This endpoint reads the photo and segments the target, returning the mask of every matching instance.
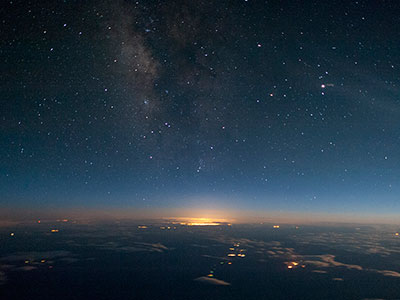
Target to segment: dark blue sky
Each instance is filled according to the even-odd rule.
[[[1,5],[0,137],[0,205],[7,207],[120,207],[160,209],[192,206],[229,207],[237,209],[328,212],[395,213],[400,211],[400,47],[400,4],[394,1],[118,1],[10,1]]]

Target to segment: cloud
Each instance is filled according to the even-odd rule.
[[[331,266],[329,263],[317,260],[306,260],[302,262],[307,265],[312,265],[316,267],[323,268],[327,268]]]
[[[310,265],[321,268],[343,267],[348,269],[352,269],[354,270],[372,272],[377,273],[385,276],[394,277],[400,278],[400,273],[396,271],[390,270],[381,270],[365,268],[359,265],[349,264],[344,263],[336,261],[334,255],[328,254],[311,256],[305,256],[298,255],[298,257],[306,258],[310,257],[310,259],[301,261],[302,263]],[[319,270],[315,270],[311,272],[318,273],[323,273],[324,271]]]
[[[235,239],[227,236],[216,236],[211,239],[220,242],[221,243],[229,245],[237,244],[237,243],[241,245],[241,247],[248,248],[253,248],[259,250],[266,250],[267,248],[274,249],[280,249],[281,243],[278,241],[267,241],[255,240],[244,238]]]
[[[338,267],[344,267],[350,269],[363,270],[363,267],[362,267],[358,265],[342,263],[335,260],[335,256],[334,255],[326,254],[325,255],[321,255],[319,256],[323,262],[325,262],[329,264],[329,266]]]
[[[155,243],[151,244],[148,244],[154,248],[156,248],[162,250],[169,250],[168,247],[167,247],[160,243]]]
[[[166,251],[171,249],[160,243],[150,243],[138,242],[134,243],[131,245],[122,245],[115,242],[106,242],[108,243],[100,244],[95,244],[91,245],[102,249],[107,250],[122,252],[138,252],[142,251],[147,252],[157,252],[162,253]]]
[[[383,256],[396,255],[400,254],[400,245],[393,243],[393,234],[396,230],[396,228],[391,226],[381,226],[383,227],[376,226],[376,227],[358,230],[351,232],[344,233],[334,232],[329,232],[318,234],[308,234],[293,237],[294,240],[301,244],[307,244],[320,245],[325,247],[328,246],[335,251],[339,249],[341,250],[352,251],[369,255],[379,255]]]
[[[340,267],[352,270],[364,271],[377,273],[385,276],[394,277],[400,278],[400,273],[396,271],[388,270],[380,270],[368,268],[359,265],[353,264],[349,264],[337,261],[336,256],[331,254],[313,255],[303,255],[295,253],[294,248],[274,247],[270,247],[275,251],[268,250],[267,253],[273,257],[287,260],[287,259],[295,261],[301,261],[301,263],[306,265],[311,266],[318,268],[333,268]],[[328,273],[327,271],[323,270],[313,270],[312,273]]]
[[[399,253],[400,248],[397,244],[393,242],[393,233],[397,229],[385,226],[384,227],[368,228],[368,230],[358,230],[353,233],[346,232],[346,233],[331,232],[298,236],[291,237],[293,240],[301,245],[308,245],[329,247],[333,252],[345,249],[346,251],[354,253],[354,255],[362,254],[368,256],[372,255],[389,256]],[[337,260],[336,256],[328,253],[317,255],[305,255],[297,253],[294,248],[284,247],[284,244],[276,241],[262,241],[247,239],[234,239],[227,237],[221,236],[216,238],[220,242],[226,244],[231,244],[240,242],[241,247],[252,249],[255,253],[279,260],[282,260],[282,263],[295,261],[302,265],[306,265],[314,273],[325,274],[329,273],[329,269],[338,268],[379,274],[387,277],[400,278],[400,272],[392,270],[381,270],[367,267],[369,265],[361,265],[342,262]],[[261,262],[266,262],[263,256],[257,260]],[[339,276],[331,280],[341,281]]]
[[[329,272],[322,270],[313,270],[312,272],[315,273],[326,274]]]
[[[387,270],[372,270],[375,271],[377,273],[381,274],[385,276],[398,277],[400,278],[400,273],[395,271]]]
[[[0,258],[0,261],[6,261],[10,262],[17,261],[23,261],[27,260],[32,261],[44,259],[52,259],[56,258],[67,257],[72,255],[70,251],[57,250],[59,251],[54,251],[34,252],[36,251],[28,252],[21,252],[14,254],[6,256]]]
[[[391,251],[386,249],[387,248],[383,247],[375,246],[377,247],[372,247],[367,249],[366,252],[369,254],[379,254],[383,256],[387,256],[391,254]]]
[[[215,278],[211,278],[204,276],[203,276],[195,279],[193,280],[200,282],[209,284],[214,285],[228,286],[231,285],[231,284],[222,280],[217,279]]]
[[[30,252],[20,252],[5,256],[1,257],[0,260],[2,263],[0,266],[0,284],[4,283],[7,278],[5,274],[11,272],[30,271],[34,270],[39,269],[41,265],[46,265],[53,264],[55,260],[64,262],[71,263],[78,261],[78,259],[73,257],[75,255],[70,252],[62,250],[56,251],[46,251],[38,252],[34,251]],[[12,262],[12,264],[5,264],[8,262]]]

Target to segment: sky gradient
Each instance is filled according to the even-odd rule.
[[[86,208],[90,210],[150,210],[197,209],[325,214],[394,215],[400,213],[400,60],[399,35],[400,4],[395,1],[251,1],[117,1],[9,1],[1,7],[0,138],[0,207],[15,210],[63,209]]]

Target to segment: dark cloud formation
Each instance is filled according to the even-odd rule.
[[[51,268],[54,263],[64,262],[65,263],[73,263],[79,261],[75,254],[68,251],[62,250],[53,250],[49,251],[41,251],[19,252],[3,256],[0,257],[0,285],[7,283],[7,274],[11,272],[28,272],[50,267]]]
[[[38,290],[47,289],[50,283],[56,285],[61,277],[67,283],[78,279],[83,286],[93,281],[98,282],[107,279],[106,290],[115,284],[119,289],[112,289],[113,296],[117,291],[129,296],[145,289],[146,296],[154,289],[160,297],[174,299],[178,293],[186,298],[215,294],[222,298],[231,299],[232,295],[237,295],[241,298],[259,298],[261,294],[255,291],[255,286],[265,295],[279,295],[278,299],[287,299],[300,293],[310,298],[324,298],[335,299],[346,293],[353,299],[361,299],[370,296],[393,299],[397,292],[400,273],[398,261],[399,253],[395,250],[399,242],[395,226],[327,225],[298,226],[281,224],[279,228],[270,224],[241,224],[206,226],[190,226],[164,220],[135,222],[121,219],[116,221],[96,222],[79,221],[55,222],[61,231],[50,235],[47,228],[54,228],[54,224],[47,222],[16,226],[14,236],[7,235],[9,227],[1,232],[4,241],[2,255],[0,259],[0,284],[10,284],[5,291],[11,290],[17,279],[35,277],[34,285]],[[41,251],[18,251],[36,244],[40,245]],[[29,286],[32,282],[23,282],[22,286]],[[378,251],[367,251],[372,246]]]
[[[348,256],[353,259],[359,255],[365,255],[370,258],[377,257],[384,257],[396,261],[399,254],[397,240],[396,236],[393,233],[393,227],[383,226],[378,226],[374,228],[356,229],[350,232],[343,232],[335,230],[319,233],[311,232],[308,234],[295,234],[290,236],[289,240],[295,241],[295,247],[289,247],[292,243],[275,240],[269,241],[258,240],[246,238],[233,238],[229,236],[218,236],[214,239],[227,245],[238,244],[245,249],[250,249],[256,253],[260,262],[266,262],[265,256],[281,261],[284,265],[290,265],[294,262],[298,263],[293,267],[302,266],[312,269],[312,273],[321,274],[330,274],[333,269],[337,269],[379,274],[388,277],[400,277],[400,273],[396,269],[392,270],[382,269],[382,267],[396,267],[397,263],[393,264],[376,267],[372,264],[366,265],[344,262],[334,254],[330,254],[338,251],[345,250],[353,255]],[[300,246],[309,246],[324,248],[329,253],[314,254],[302,253],[297,250]],[[333,280],[340,280],[333,278]]]
[[[0,261],[11,262],[26,261],[24,260],[33,261],[37,261],[43,259],[55,259],[64,258],[69,256],[72,255],[69,251],[59,250],[57,251],[50,251],[38,252],[34,251],[30,252],[23,252],[1,257]]]

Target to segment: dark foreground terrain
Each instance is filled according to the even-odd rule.
[[[276,229],[273,224],[202,226],[189,226],[163,221],[136,223],[125,221],[102,223],[88,223],[60,220],[56,222],[45,222],[0,228],[0,299],[97,299],[322,299],[400,299],[400,238],[396,233],[399,229],[395,227],[350,225],[308,226],[282,225]]]

